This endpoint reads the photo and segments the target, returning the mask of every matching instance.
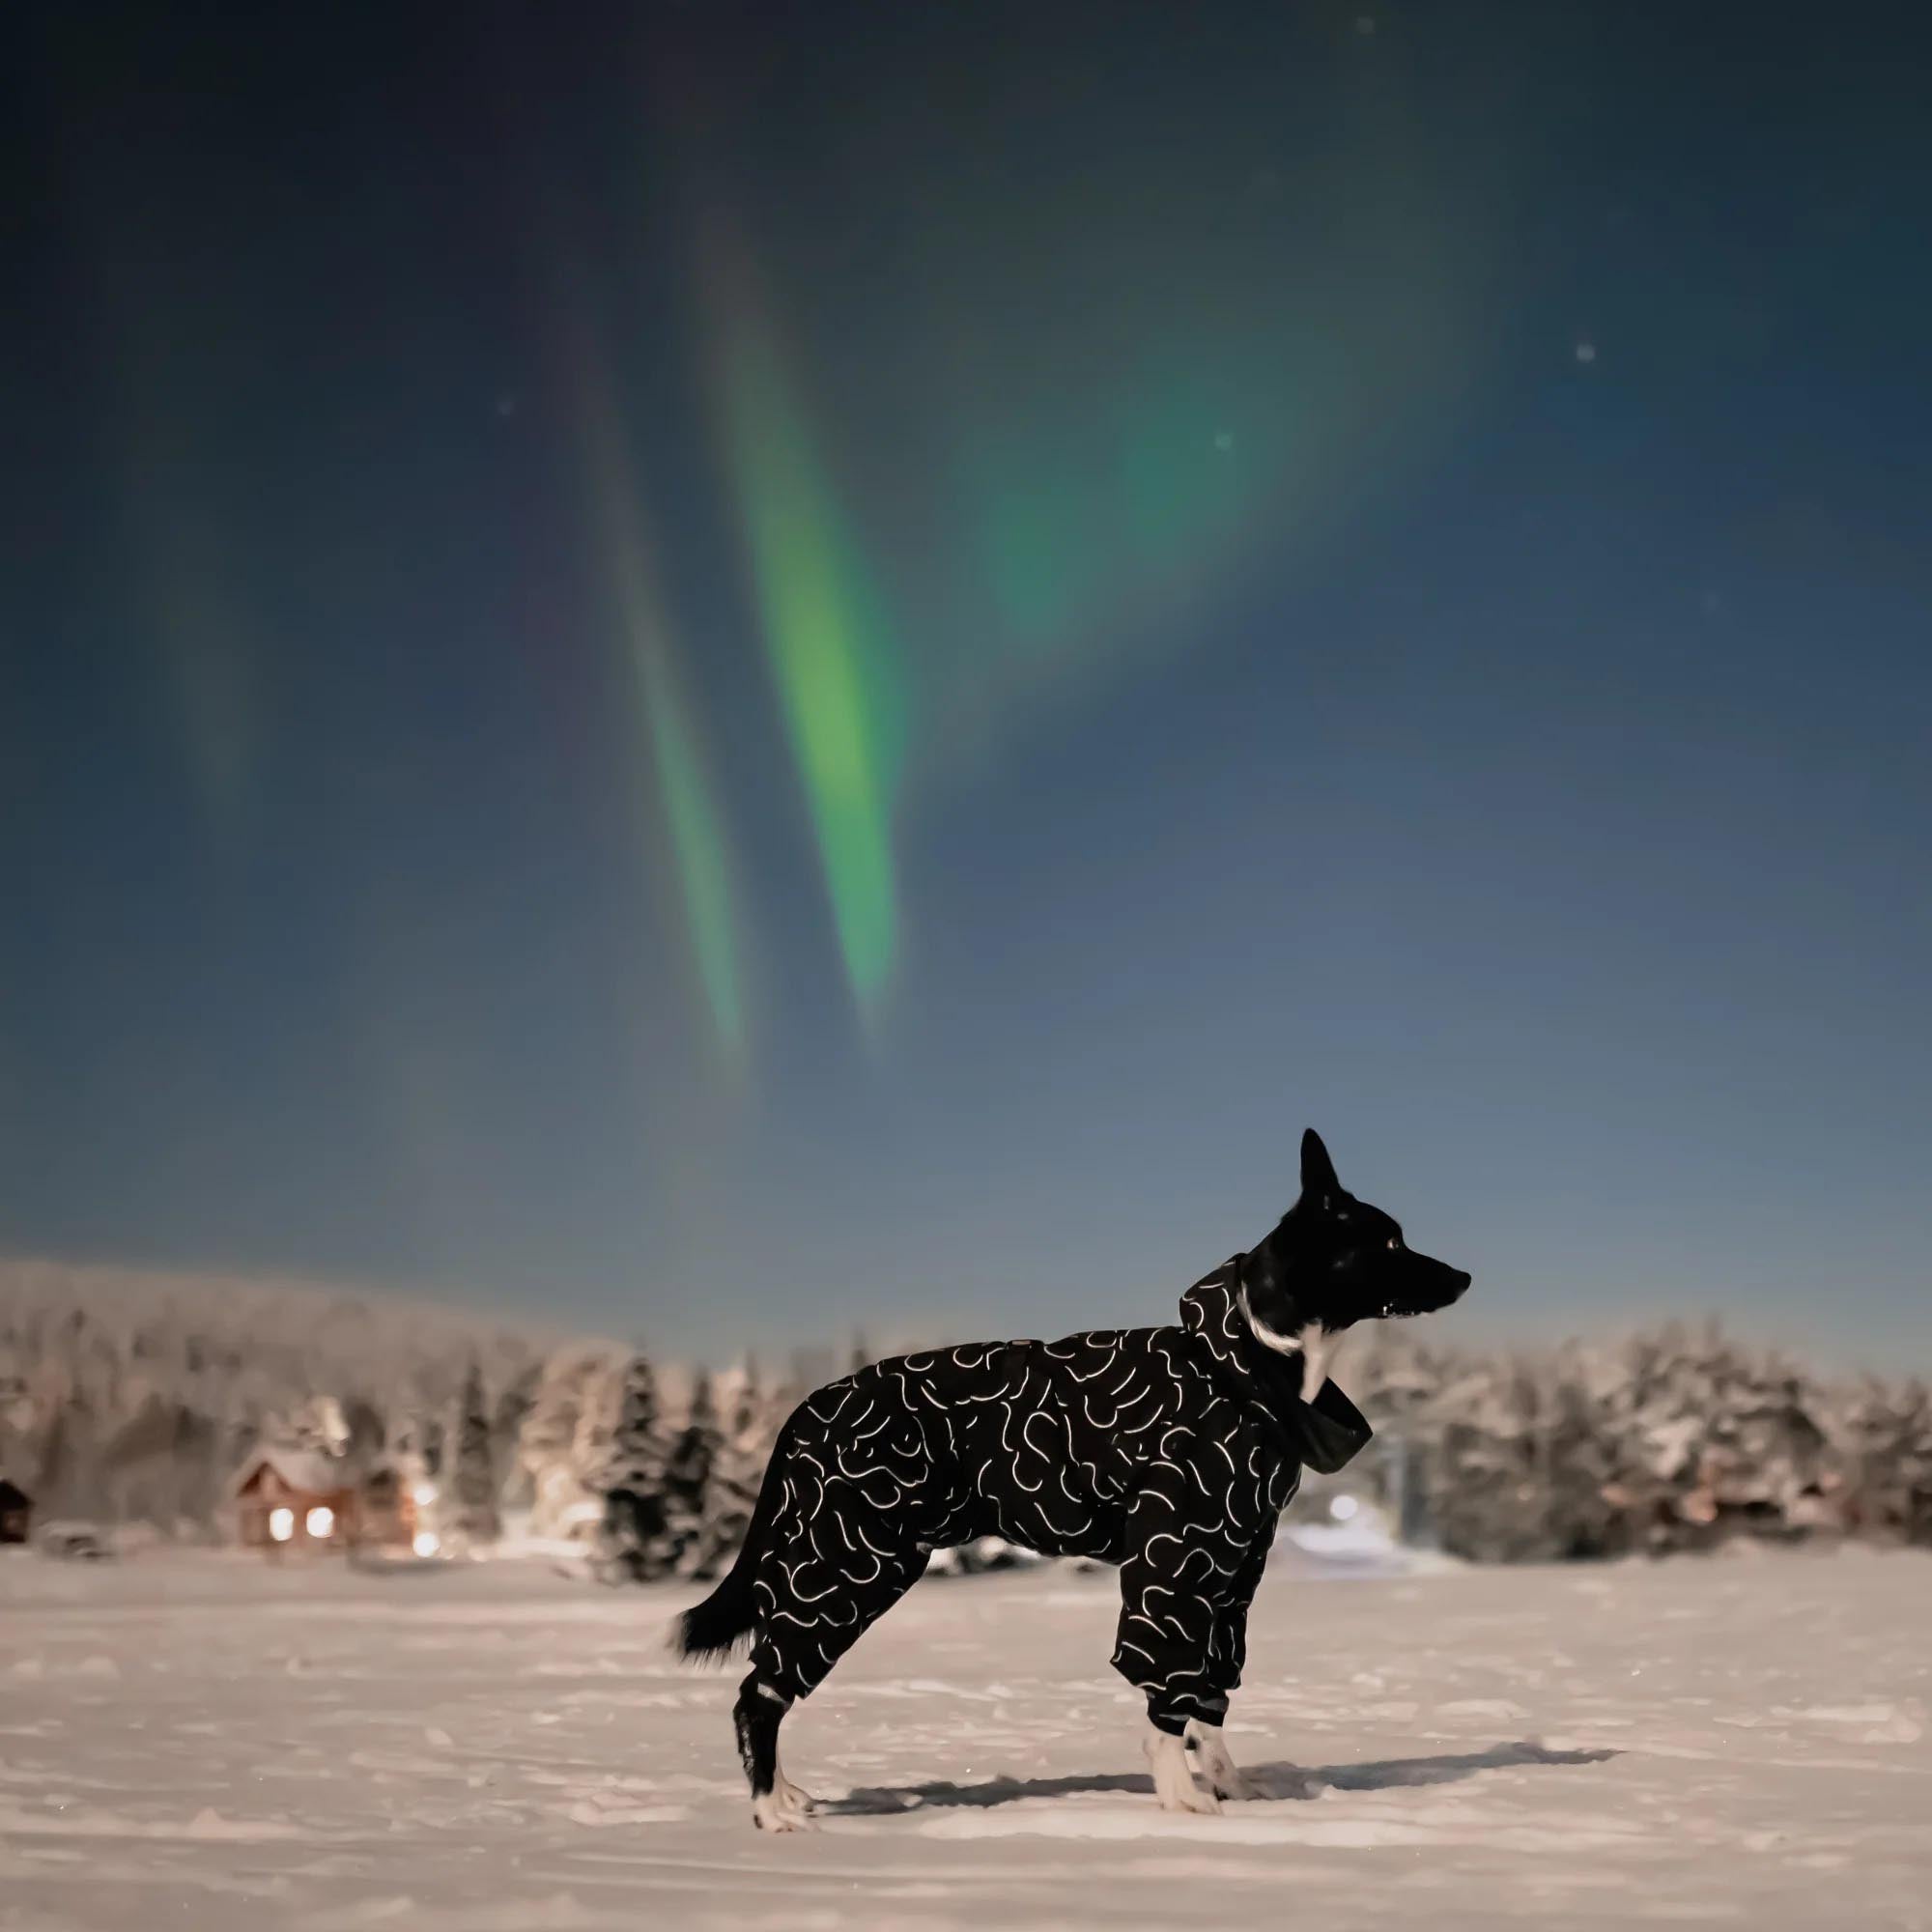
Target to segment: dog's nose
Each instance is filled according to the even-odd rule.
[[[1454,1293],[1459,1296],[1470,1287],[1472,1280],[1471,1273],[1460,1270],[1451,1270],[1454,1283]]]

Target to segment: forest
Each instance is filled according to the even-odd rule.
[[[801,1393],[867,1351],[860,1341],[767,1368],[747,1360],[713,1370],[657,1360],[645,1347],[569,1336],[424,1303],[285,1284],[168,1276],[41,1263],[0,1263],[0,1473],[33,1497],[38,1520],[80,1521],[200,1543],[226,1540],[235,1474],[263,1446],[320,1453],[353,1474],[382,1464],[437,1500],[439,1544],[449,1554],[519,1540],[572,1549],[590,1573],[612,1581],[716,1575],[743,1536],[771,1442]],[[1475,1562],[1581,1559],[1707,1548],[1734,1537],[1932,1543],[1932,1397],[1922,1380],[1821,1377],[1709,1325],[1682,1324],[1604,1341],[1493,1355],[1433,1344],[1421,1328],[1380,1327],[1350,1348],[1337,1376],[1376,1426],[1377,1439],[1339,1483],[1378,1509],[1399,1538]],[[990,1546],[959,1553],[955,1568],[1000,1563],[1011,1553]],[[1296,1508],[1325,1508],[1332,1484],[1311,1485]]]

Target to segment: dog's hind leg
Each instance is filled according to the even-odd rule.
[[[780,1724],[793,1702],[810,1694],[848,1647],[923,1573],[928,1555],[921,1549],[889,1552],[884,1524],[855,1525],[856,1577],[819,1557],[774,1561],[758,1586],[769,1606],[760,1614],[753,1644],[752,1670],[741,1690],[734,1715],[740,1751],[752,1789],[754,1823],[765,1830],[793,1831],[810,1826],[815,1802],[783,1776],[776,1745]],[[861,1527],[879,1532],[869,1542],[856,1531]]]
[[[753,1671],[744,1680],[734,1711],[734,1724],[740,1756],[752,1788],[754,1822],[760,1829],[781,1832],[800,1830],[810,1824],[816,1802],[784,1777],[778,1757],[778,1731],[791,1701]]]

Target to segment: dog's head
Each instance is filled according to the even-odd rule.
[[[1455,1302],[1470,1287],[1471,1275],[1407,1247],[1399,1224],[1381,1209],[1355,1198],[1342,1187],[1322,1140],[1310,1129],[1301,1142],[1301,1197],[1264,1242],[1246,1256],[1241,1268],[1241,1297],[1250,1325],[1264,1344],[1281,1350],[1307,1349],[1303,1337],[1313,1329],[1330,1337],[1365,1320],[1411,1317],[1437,1311]]]

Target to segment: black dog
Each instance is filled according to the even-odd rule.
[[[1154,1787],[1163,1808],[1207,1811],[1246,1793],[1219,1731],[1244,1661],[1246,1613],[1302,1465],[1337,1470],[1370,1439],[1368,1424],[1325,1374],[1335,1338],[1359,1321],[1437,1311],[1467,1290],[1469,1275],[1406,1248],[1395,1220],[1344,1191],[1319,1136],[1303,1136],[1300,1200],[1256,1250],[1234,1257],[1182,1296],[1180,1325],[981,1345],[883,1361],[830,1383],[802,1403],[780,1434],[743,1549],[718,1590],[680,1620],[677,1647],[689,1658],[724,1656],[750,1634],[753,1664],[733,1715],[759,1827],[797,1830],[812,1804],[778,1769],[777,1738],[783,1713],[820,1682],[840,1655],[922,1576],[931,1550],[992,1534],[1048,1555],[1095,1557],[1122,1566],[1122,1606],[1112,1665],[1147,1693]]]

